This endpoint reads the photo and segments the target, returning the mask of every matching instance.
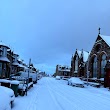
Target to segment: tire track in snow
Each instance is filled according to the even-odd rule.
[[[55,92],[58,93],[63,94],[60,96],[64,95],[62,96],[67,96],[65,97],[73,102],[75,101],[77,104],[78,105],[80,106],[80,102],[81,104],[80,100],[77,99],[77,97],[74,101],[72,98],[70,94],[69,95],[64,93],[66,93],[66,90],[68,94],[68,92],[71,93],[68,89],[69,88],[65,89],[63,88],[64,86],[67,87],[64,85],[62,85],[58,83],[57,88],[56,85],[53,86],[51,81],[49,80],[48,80],[50,84],[49,86],[51,86],[51,90],[57,91]],[[85,99],[86,98],[87,102],[86,100],[86,105],[84,102],[83,107],[84,108],[88,107],[88,104],[90,106],[91,110],[98,108],[92,105],[94,104],[98,106],[99,105],[100,107],[101,103],[99,102],[95,102],[94,99],[95,101],[94,97],[93,100],[90,99],[87,94],[81,93],[81,92],[77,90],[76,93],[77,96],[79,94],[82,98],[82,95]],[[105,108],[109,105],[105,103],[105,105],[103,105],[103,108]],[[94,103],[91,105],[90,102]],[[84,88],[80,88],[78,89],[82,89]],[[101,99],[99,95],[98,97]],[[93,95],[92,92],[91,95]],[[52,81],[54,81],[53,79]],[[82,110],[82,108],[80,109]],[[73,89],[72,88],[72,90],[73,90]],[[64,91],[63,92],[63,90],[64,90]],[[75,92],[74,91],[74,93],[75,93]],[[89,93],[89,92],[88,91],[88,93]],[[85,97],[85,96],[86,96],[87,97]],[[109,100],[110,102],[110,99]]]
[[[30,95],[32,95],[32,96],[25,110],[37,110],[37,104],[36,106],[37,98],[37,94],[38,86],[36,90],[36,84],[35,87],[33,90],[34,91],[31,91]],[[31,87],[31,89],[32,89],[32,88]],[[33,96],[33,94],[34,94],[34,95]]]
[[[47,85],[48,89],[52,96],[57,105],[59,105],[60,106],[62,110],[72,110],[70,109],[74,110],[72,109],[77,110],[81,110],[77,108],[80,108],[74,104],[69,100],[61,94],[57,93],[56,90],[52,89],[49,84],[50,83],[47,78]],[[62,100],[63,98],[63,102],[65,100],[67,102],[62,106],[62,102],[61,102],[57,99],[56,94],[58,97],[59,95]],[[71,107],[70,108],[66,108],[66,103],[69,103],[69,104]],[[65,104],[65,109],[64,107]],[[54,94],[53,95],[53,93],[54,93]]]
[[[94,107],[95,110],[98,106],[101,106],[102,104],[94,99],[100,98],[99,100],[103,99],[102,100],[105,100],[108,99],[108,102],[110,102],[110,99],[105,97],[100,97],[101,96],[95,95],[94,94],[87,91],[89,94],[93,95],[93,97],[89,98],[88,94],[85,94],[83,92],[80,92],[80,91],[76,91],[76,95],[79,94],[81,97],[86,98],[87,101],[86,101],[86,104],[83,104],[83,108],[84,106],[87,107],[89,104],[90,108],[93,108]],[[102,110],[105,108],[107,108],[108,109],[108,105],[109,105],[109,103],[105,103],[103,104]],[[94,105],[97,105],[97,107],[96,106],[93,106],[93,103]],[[89,103],[92,102],[92,105]],[[96,98],[94,98],[94,96],[96,96]],[[60,88],[62,89],[60,85]],[[76,100],[75,101],[77,100],[78,101],[76,97]],[[62,92],[61,90],[60,92]],[[80,88],[83,89],[83,88]],[[60,90],[60,89],[57,89]],[[65,89],[68,90],[68,89]],[[64,86],[64,85],[63,85]],[[65,87],[66,87],[66,86]],[[75,92],[74,92],[75,93]],[[71,98],[71,97],[70,97]],[[80,100],[79,100],[80,101]],[[104,101],[103,101],[104,102]],[[80,103],[80,102],[79,102]],[[92,110],[92,109],[91,110]]]

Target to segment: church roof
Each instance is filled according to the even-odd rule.
[[[80,58],[82,51],[78,50],[77,50],[78,55]]]
[[[83,50],[83,60],[85,63],[88,59],[88,55],[89,57],[90,51],[88,54],[88,52]]]
[[[83,52],[83,60],[85,63],[88,59],[89,54],[91,53],[83,50],[76,50],[75,54],[77,52],[78,55],[81,59],[81,55]],[[74,58],[75,53],[73,56]]]
[[[110,36],[107,36],[99,34],[99,35],[110,47]]]

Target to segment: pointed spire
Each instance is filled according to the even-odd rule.
[[[98,28],[99,32],[100,35],[100,32],[101,28],[99,26],[99,30]]]
[[[83,55],[83,48],[82,50],[82,57]]]

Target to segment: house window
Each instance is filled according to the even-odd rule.
[[[104,54],[102,55],[101,66],[101,77],[104,77],[105,71],[104,71],[106,63],[107,63],[106,59],[106,55]]]
[[[3,56],[5,56],[6,58],[7,54],[7,49],[5,48],[3,48]]]
[[[97,77],[97,57],[94,57],[93,64],[93,77]]]
[[[76,56],[75,65],[75,72],[78,72],[78,56]]]
[[[3,54],[2,50],[1,52],[0,50],[0,56],[4,55]]]
[[[0,77],[2,74],[2,63],[0,63]]]

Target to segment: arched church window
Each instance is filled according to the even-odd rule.
[[[106,63],[107,63],[106,59],[106,55],[104,54],[102,55],[101,64],[101,77],[104,77],[105,71],[104,71]]]
[[[94,57],[93,64],[93,77],[97,77],[97,57]]]
[[[101,48],[101,45],[99,43],[96,47],[96,51],[99,52]]]
[[[78,72],[78,56],[76,56],[75,63],[75,72]]]

